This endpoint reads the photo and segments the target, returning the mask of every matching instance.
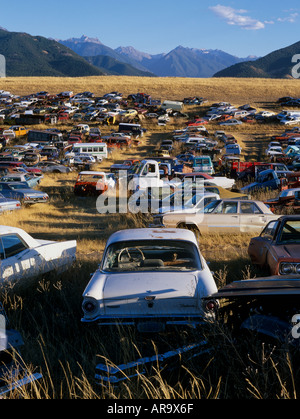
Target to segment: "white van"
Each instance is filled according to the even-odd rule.
[[[102,161],[103,159],[107,158],[107,144],[105,143],[75,143],[74,145],[73,143],[72,151],[67,155],[70,156],[76,156],[79,154],[86,154],[91,155],[97,159],[98,161]]]

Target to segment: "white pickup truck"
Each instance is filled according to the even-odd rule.
[[[162,179],[158,162],[154,160],[149,159],[145,159],[139,163],[134,171],[130,176],[128,180],[128,190],[134,192],[138,190],[144,190],[150,187],[156,187],[168,185],[170,181]]]

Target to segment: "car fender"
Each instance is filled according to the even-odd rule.
[[[256,314],[249,317],[244,321],[242,323],[240,327],[243,331],[255,332],[261,335],[266,337],[271,338],[277,341],[284,342],[287,336],[290,332],[291,328],[290,324],[286,322],[275,316],[269,315]]]

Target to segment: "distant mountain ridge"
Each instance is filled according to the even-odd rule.
[[[105,74],[100,69],[90,64],[82,57],[77,54],[72,50],[53,40],[38,36],[32,36],[26,33],[16,32],[10,32],[4,29],[0,29],[0,54],[4,55],[6,62],[6,75],[11,77],[20,76],[48,76],[71,77],[99,75]]]
[[[216,73],[213,77],[242,77],[265,78],[292,78],[292,69],[295,63],[292,63],[292,57],[295,55],[300,53],[300,41],[287,47],[276,50],[254,61],[248,61],[236,64]]]
[[[64,41],[58,40],[63,44],[82,56],[87,57],[103,55],[111,57],[121,62],[124,62],[142,71],[149,72],[157,76],[163,77],[167,76],[172,77],[211,77],[217,72],[229,66],[245,60],[246,59],[236,57],[220,50],[213,50],[190,48],[179,46],[167,53],[157,54],[153,55],[136,50],[133,46],[121,47],[114,49],[106,46],[96,38],[90,38],[84,35],[80,38],[71,38]],[[95,59],[90,62],[97,62]]]

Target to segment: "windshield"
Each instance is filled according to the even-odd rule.
[[[190,271],[202,269],[199,253],[195,245],[189,242],[176,240],[132,240],[130,241],[118,242],[109,246],[104,256],[102,263],[102,270],[110,272],[136,271],[179,271]]]
[[[284,225],[279,234],[278,241],[278,243],[282,244],[289,243],[299,243],[300,245],[300,220],[287,220]]]

